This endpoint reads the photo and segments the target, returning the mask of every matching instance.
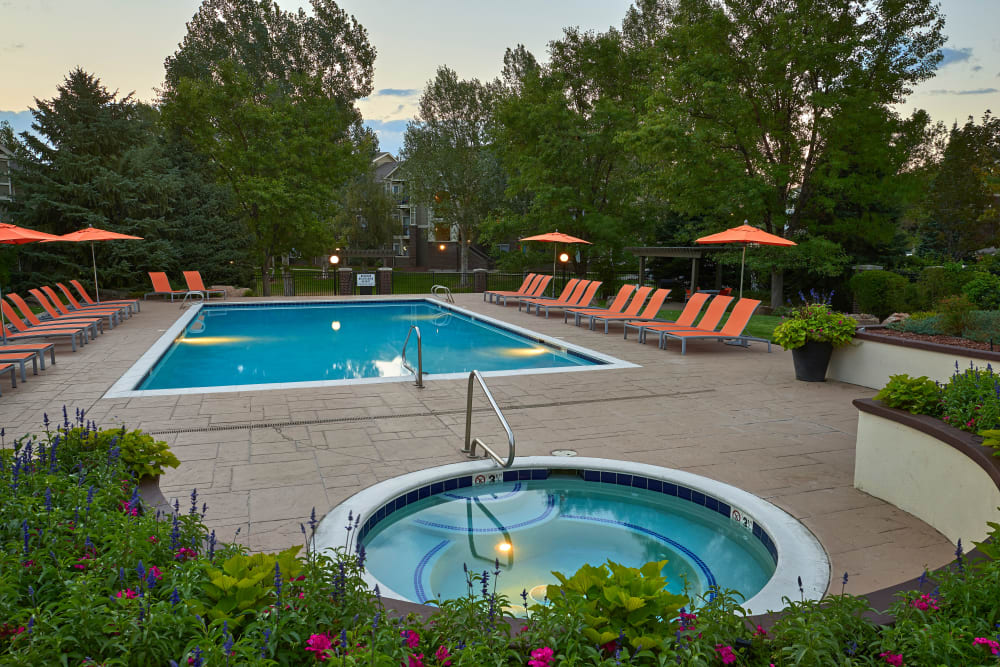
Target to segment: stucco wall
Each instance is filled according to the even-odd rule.
[[[964,546],[971,547],[971,540],[980,541],[988,534],[987,521],[1000,521],[1000,491],[992,478],[978,465],[958,450],[929,435],[890,420],[864,412],[859,412],[854,483],[856,488],[884,500],[921,519],[939,531],[955,544],[961,538]]]
[[[956,360],[962,369],[968,368],[970,362],[979,367],[985,367],[988,361],[949,352],[945,353],[889,344],[856,338],[850,345],[834,350],[827,374],[828,379],[854,384],[880,390],[888,381],[890,376],[904,373],[914,377],[924,376],[943,383],[948,381],[955,370]]]

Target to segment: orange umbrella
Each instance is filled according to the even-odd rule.
[[[143,237],[134,236],[103,230],[89,226],[89,227],[78,231],[55,237],[45,242],[60,241],[69,241],[74,242],[91,241],[93,269],[94,273],[95,293],[96,300],[100,302],[97,274],[96,259],[94,247],[94,242],[98,241],[117,240],[123,239],[142,240]]]
[[[22,244],[47,240],[59,240],[62,237],[20,227],[12,224],[4,223],[0,223],[0,243],[9,244]]]
[[[574,243],[591,244],[591,242],[559,232],[557,231],[528,237],[521,238],[520,241],[533,241],[550,242],[555,244],[560,243],[565,243],[570,244]],[[552,283],[553,297],[555,293],[555,285],[554,281],[556,273],[557,261],[557,246],[553,245],[553,281]]]
[[[768,233],[758,228],[748,225],[746,219],[743,225],[714,234],[696,239],[695,244],[721,244],[738,243],[743,245],[741,264],[740,298],[742,298],[744,268],[746,247],[750,245],[793,246],[798,244],[785,238]]]

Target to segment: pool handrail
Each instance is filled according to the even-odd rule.
[[[470,458],[476,458],[476,445],[480,446],[488,456],[503,468],[510,468],[513,464],[515,457],[515,438],[509,424],[488,388],[482,376],[478,370],[472,370],[469,376],[468,383],[465,440],[463,451]],[[505,430],[508,438],[509,451],[506,461],[502,460],[494,451],[479,438],[471,438],[471,429],[472,403],[474,384],[475,379],[482,388],[486,397]]]
[[[409,329],[402,349],[401,358],[401,365],[415,375],[416,379],[415,387],[423,388],[422,375],[422,341],[420,329],[417,325],[411,325]],[[411,334],[415,329],[417,337],[417,352],[418,356],[417,363],[417,369],[415,370],[410,366],[406,360],[406,350]]]

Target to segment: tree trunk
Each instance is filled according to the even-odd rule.
[[[783,289],[783,271],[779,269],[772,269],[771,274],[771,292],[770,301],[772,309],[780,307],[784,304]]]
[[[468,286],[469,282],[468,256],[469,252],[469,243],[467,242],[465,233],[460,228],[459,232],[460,258],[460,266],[461,276],[460,285],[464,287]]]
[[[270,255],[266,255],[262,267],[262,296],[271,296],[270,271],[270,265],[272,259]]]

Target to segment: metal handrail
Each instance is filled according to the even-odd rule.
[[[453,296],[449,288],[444,285],[437,284],[432,286],[431,291],[432,295],[453,304],[455,303]]]
[[[416,387],[423,388],[422,377],[422,341],[420,329],[417,325],[411,325],[403,345],[401,359],[401,365],[416,375]],[[406,349],[411,335],[414,330],[416,330],[418,355],[417,368],[415,371],[406,360]]]
[[[463,452],[467,454],[469,458],[476,458],[476,446],[479,445],[487,455],[503,468],[508,468],[512,466],[515,456],[515,438],[508,423],[478,370],[474,370],[469,374],[466,418],[465,441]],[[479,438],[471,438],[471,423],[474,380],[478,381],[484,392],[486,397],[505,430],[507,435],[509,447],[509,453],[506,461],[502,460],[494,451]]]
[[[204,303],[205,299],[205,294],[201,291],[196,290],[192,290],[187,292],[184,296],[180,305],[178,309],[183,309],[187,305],[195,305],[193,304],[187,304],[188,298],[194,295],[197,295],[201,301],[198,303]]]

